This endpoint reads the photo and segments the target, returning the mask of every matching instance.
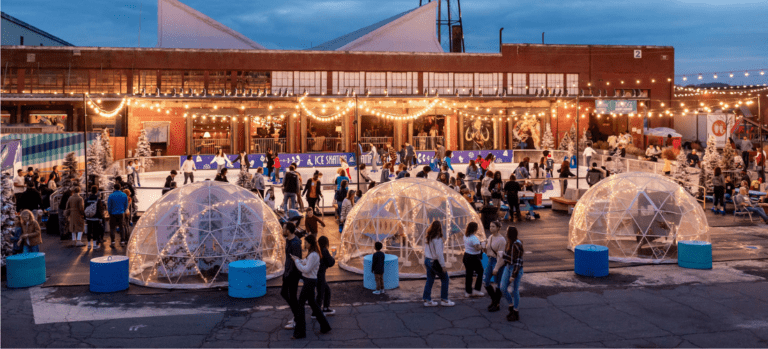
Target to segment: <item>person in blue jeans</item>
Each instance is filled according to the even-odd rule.
[[[449,278],[445,268],[445,259],[443,251],[444,242],[442,238],[443,234],[443,230],[439,221],[433,221],[426,232],[425,255],[425,265],[427,278],[423,294],[424,306],[429,307],[437,306],[438,302],[432,300],[431,294],[436,275],[441,279],[441,300],[440,305],[448,307],[454,306],[456,304],[448,299]]]
[[[493,275],[497,276],[501,274],[500,286],[502,293],[509,304],[509,312],[507,316],[508,321],[519,321],[519,313],[518,309],[519,303],[519,290],[520,284],[523,274],[523,259],[524,251],[522,242],[518,238],[518,232],[516,228],[510,226],[507,230],[507,244],[505,249],[502,253],[502,258],[500,262],[497,262]],[[509,293],[510,279],[514,279],[513,284],[513,290],[512,294]],[[503,272],[499,272],[503,269]]]
[[[506,240],[504,236],[503,237],[500,230],[501,224],[497,221],[490,222],[490,229],[491,235],[487,238],[484,251],[488,257],[488,265],[484,272],[483,283],[487,292],[491,298],[492,302],[488,307],[488,312],[495,312],[500,310],[499,304],[502,296],[502,292],[498,285],[499,276],[493,277],[493,271],[502,253],[506,246]]]

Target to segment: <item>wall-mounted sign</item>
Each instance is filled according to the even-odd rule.
[[[606,114],[613,113],[624,114],[633,113],[637,112],[637,101],[633,100],[595,100],[595,112],[599,114]]]

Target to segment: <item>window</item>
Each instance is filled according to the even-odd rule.
[[[431,73],[424,73],[424,86],[430,94],[440,93],[441,94],[452,94],[454,90],[453,89],[453,85],[454,73]],[[417,90],[417,86],[414,86],[414,90]],[[423,91],[418,91],[417,94],[422,92]]]
[[[181,90],[183,86],[183,81],[184,73],[181,71],[161,71],[161,88],[163,93],[173,93],[174,87],[177,93],[181,93]]]
[[[326,93],[327,89],[327,72],[323,71],[311,71],[309,72],[296,72],[294,75],[298,74],[299,80],[295,85],[297,89],[294,93],[302,94],[306,91],[307,93],[315,95],[321,95]]]
[[[231,92],[231,86],[230,81],[231,71],[210,71],[208,79],[208,87],[207,94],[210,95],[216,94],[217,95],[222,95],[224,91]]]
[[[64,74],[64,70],[48,69],[44,69],[40,70],[36,69],[27,69],[25,77],[25,90],[27,89],[33,93],[51,93],[56,92],[60,93],[63,92]]]
[[[547,87],[551,92],[556,94],[563,91],[565,85],[563,79],[563,74],[547,74]]]
[[[475,73],[474,79],[475,85],[474,83],[476,94],[479,94],[481,90],[485,95],[497,94],[502,85],[502,75],[498,73]]]
[[[387,86],[389,94],[403,95],[407,95],[414,94],[414,90],[416,90],[418,86],[418,73],[414,72],[392,72],[388,73],[388,77]]]
[[[380,72],[366,72],[366,88],[371,94],[376,95],[384,95],[387,85],[386,77],[387,73]]]
[[[90,93],[121,93],[121,89],[123,85],[123,81],[127,78],[123,76],[120,70],[102,69],[98,70],[91,70],[89,74],[90,78]],[[125,81],[126,85],[127,81]]]
[[[567,83],[568,95],[578,95],[579,85],[578,78],[578,74],[567,74],[566,79]]]
[[[142,93],[142,88],[146,94],[155,94],[157,86],[157,71],[153,70],[140,70],[138,71],[134,71],[134,89],[137,89],[137,93]]]
[[[545,89],[546,85],[546,74],[529,74],[530,81],[529,90],[531,94],[536,94]]]
[[[237,84],[237,88],[242,91],[246,91],[250,89],[254,94],[258,92],[263,92],[271,86],[271,72],[247,71],[245,72],[238,72]]]
[[[192,93],[200,94],[205,87],[204,76],[204,71],[185,71],[183,74],[183,86],[186,93],[190,93],[189,90],[192,89]]]
[[[18,69],[14,68],[10,68],[12,69],[8,69],[6,74],[5,70],[1,76],[2,78],[2,93],[16,93],[18,88],[17,81],[17,73]]]
[[[65,86],[64,93],[84,93],[88,92],[88,83],[89,85],[88,77],[89,75],[87,70],[82,70],[72,69],[74,70],[69,70],[65,76]],[[136,74],[133,78],[136,79]]]
[[[474,88],[474,75],[470,73],[460,73],[462,74],[456,73],[458,74],[454,74],[454,83],[455,89],[459,89],[459,94],[463,95],[467,94],[468,96],[470,90]],[[478,90],[473,90],[474,94],[479,94]]]
[[[333,87],[336,93],[340,95],[345,95],[348,89],[350,93],[355,90],[357,94],[363,94],[364,92],[363,86],[364,86],[362,79],[364,78],[364,72],[333,72]]]
[[[294,75],[292,71],[276,71],[272,73],[272,93],[277,93],[283,89],[287,89],[289,93],[293,93],[293,81]]]
[[[514,73],[516,74],[509,73],[507,78],[509,86],[508,89],[508,93],[515,95],[523,95],[527,94],[527,87],[526,74]]]

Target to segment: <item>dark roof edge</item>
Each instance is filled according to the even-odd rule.
[[[4,12],[0,12],[0,16],[5,19],[16,24],[45,37],[66,46],[76,46],[40,29],[9,15]]]
[[[573,44],[542,44],[520,43],[503,43],[502,46],[522,46],[545,47],[582,47],[586,48],[590,47],[595,48],[648,48],[671,49],[675,48],[672,46],[666,46],[644,45],[595,45]]]

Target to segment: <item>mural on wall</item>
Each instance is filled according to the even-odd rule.
[[[541,124],[538,118],[532,117],[516,122],[516,123],[513,129],[513,135],[519,143],[521,149],[541,149]]]
[[[479,150],[488,149],[494,149],[494,124],[492,120],[471,119],[464,118],[464,133],[463,135],[465,143],[465,149]]]
[[[40,124],[57,127],[57,132],[65,132],[65,124],[66,114],[31,114],[30,117],[30,124]]]

